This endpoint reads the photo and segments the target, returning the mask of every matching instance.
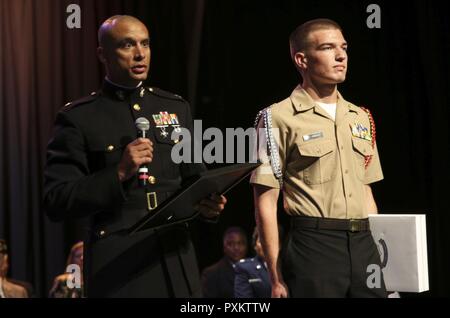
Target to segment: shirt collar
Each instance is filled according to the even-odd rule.
[[[121,101],[136,102],[145,95],[145,88],[142,84],[142,82],[136,87],[126,87],[112,83],[109,79],[105,77],[102,87],[102,93],[113,98]]]
[[[131,91],[135,89],[140,87],[143,83],[142,81],[139,82],[137,86],[133,87],[125,86],[118,84],[112,81],[106,76],[105,75],[105,80],[111,84],[112,85],[116,87],[124,90]]]
[[[293,106],[297,114],[298,113],[303,112],[317,106],[317,104],[306,91],[302,87],[301,85],[298,85],[291,94],[290,98]],[[357,108],[353,105],[345,100],[338,90],[337,107],[343,106],[343,109],[351,111],[357,112]]]

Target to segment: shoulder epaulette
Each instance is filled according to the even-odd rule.
[[[68,111],[78,106],[87,104],[97,99],[99,95],[97,92],[92,92],[90,95],[86,96],[74,101],[68,103],[63,106],[62,111]]]
[[[179,95],[166,91],[163,90],[159,88],[153,87],[147,87],[147,90],[151,93],[160,97],[161,97],[174,100],[184,101],[184,99]]]

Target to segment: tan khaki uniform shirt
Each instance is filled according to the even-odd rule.
[[[273,132],[278,131],[277,143],[282,176],[282,188],[284,200],[284,208],[289,215],[299,215],[347,219],[354,218],[366,218],[368,214],[366,207],[364,186],[383,179],[383,175],[376,145],[372,143],[371,123],[368,114],[362,109],[348,102],[338,93],[335,122],[330,118],[326,111],[315,103],[305,90],[298,86],[287,99],[270,106]],[[280,188],[279,180],[275,177],[271,164],[266,162],[253,172],[250,182],[273,188]],[[367,167],[365,162],[368,155],[371,159]],[[258,127],[263,127],[261,119]]]

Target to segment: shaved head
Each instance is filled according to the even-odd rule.
[[[138,19],[132,16],[124,15],[116,15],[109,18],[103,22],[98,31],[98,38],[99,46],[104,47],[108,47],[111,43],[113,38],[112,34],[115,27],[119,27],[121,24],[130,22],[136,24],[140,24],[146,29],[145,25]]]

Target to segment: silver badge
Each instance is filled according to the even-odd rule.
[[[308,141],[320,138],[323,138],[323,133],[321,130],[320,132],[316,132],[311,134],[305,135],[303,135],[303,139],[304,141]]]

